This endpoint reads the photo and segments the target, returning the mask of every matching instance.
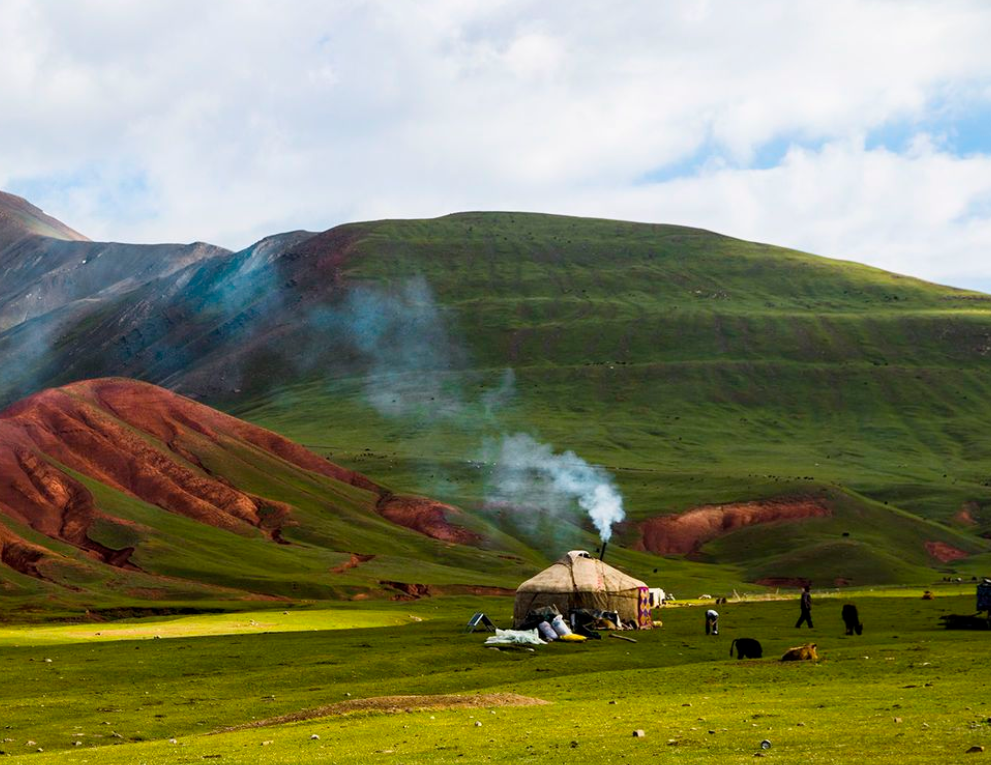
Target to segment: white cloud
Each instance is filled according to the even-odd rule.
[[[36,3],[25,0],[0,0],[0,187],[29,188],[35,201],[89,236],[143,241],[205,239],[237,248],[267,233],[298,227],[321,229],[346,220],[442,214],[461,209],[530,209],[688,223],[939,279],[991,278],[991,265],[980,262],[988,243],[987,164],[991,141],[966,158],[955,157],[929,126],[914,131],[926,136],[900,154],[864,147],[864,136],[892,121],[925,124],[934,116],[965,113],[991,101],[991,6],[981,1],[814,0],[677,0],[627,3],[437,0],[408,4],[374,0],[251,0]],[[690,160],[702,167],[692,178],[644,185],[642,177]],[[821,148],[795,149],[771,169],[752,166],[768,143]]]
[[[867,150],[857,141],[830,143],[818,150],[792,149],[779,166],[768,169],[714,169],[695,177],[626,190],[616,189],[611,215],[620,209],[637,219],[694,225],[753,239],[867,263],[896,272],[954,284],[978,283],[991,275],[988,256],[991,251],[991,156],[960,158],[940,151],[919,135],[908,154],[897,154],[884,149]],[[586,215],[602,208],[589,197],[580,208]]]

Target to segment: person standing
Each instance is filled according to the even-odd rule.
[[[796,624],[796,628],[800,628],[805,621],[811,630],[813,627],[811,612],[811,603],[810,586],[805,584],[800,603],[801,612],[800,616]]]
[[[718,621],[719,613],[712,609],[707,609],[705,616],[705,625],[706,635],[718,635]]]

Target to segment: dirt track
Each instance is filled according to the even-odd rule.
[[[390,696],[348,700],[325,706],[258,721],[239,726],[221,729],[218,733],[272,726],[320,718],[359,713],[395,714],[433,709],[483,708],[545,705],[551,703],[540,699],[508,693],[492,693],[467,696],[460,695],[410,696]]]

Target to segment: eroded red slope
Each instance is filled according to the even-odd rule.
[[[332,463],[282,437],[152,385],[121,379],[100,379],[45,391],[22,401],[0,413],[0,514],[53,538],[65,541],[112,565],[127,567],[131,549],[111,550],[89,538],[87,531],[102,514],[88,488],[71,475],[73,471],[164,509],[231,532],[259,529],[275,540],[293,510],[287,505],[242,491],[223,475],[214,475],[204,468],[193,445],[206,439],[221,449],[237,444],[250,446],[299,467],[370,492],[369,507],[389,520],[435,538],[466,543],[478,542],[476,535],[448,522],[454,509],[421,497],[397,497],[361,474]],[[15,568],[33,574],[31,558],[39,549],[0,527],[0,555],[19,563]]]
[[[696,507],[683,513],[654,517],[638,524],[641,537],[633,548],[662,555],[673,554],[685,555],[696,551],[706,542],[741,528],[754,525],[795,521],[829,516],[831,511],[824,501],[814,497],[800,496]]]

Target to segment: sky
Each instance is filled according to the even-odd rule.
[[[680,224],[851,260],[948,284],[991,291],[991,2],[984,0],[599,0],[131,0],[0,0],[0,188],[26,198],[93,239],[142,242],[204,240],[237,250],[266,235],[293,229],[321,230],[354,220],[437,216],[464,210],[522,210]]]

